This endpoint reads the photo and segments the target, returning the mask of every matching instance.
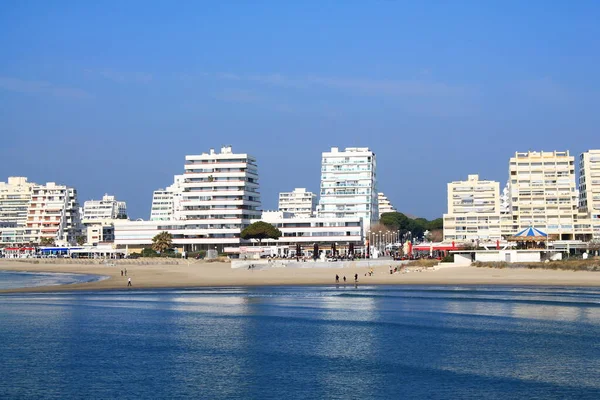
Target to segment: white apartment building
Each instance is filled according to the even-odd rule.
[[[126,202],[116,200],[115,197],[105,194],[101,200],[89,200],[85,202],[82,211],[82,223],[85,230],[86,244],[93,245],[103,242],[110,242],[114,241],[114,229],[113,222],[117,219],[127,219],[127,215]]]
[[[447,195],[448,211],[443,217],[444,221],[443,228],[444,241],[471,242],[491,242],[501,239],[500,214],[500,204],[499,183],[494,181],[480,180],[478,175],[468,175],[467,180],[448,183]]]
[[[35,184],[28,182],[26,177],[9,177],[7,182],[0,182],[0,225],[16,227],[25,225],[27,218],[27,211],[31,197],[32,189]]]
[[[185,221],[185,231],[177,234],[183,234],[190,250],[208,249],[216,244],[227,245],[237,245],[241,243],[240,234],[243,229],[260,218],[261,214],[260,208],[261,202],[259,188],[257,163],[255,158],[247,154],[233,153],[231,146],[223,146],[218,154],[211,148],[209,153],[186,156],[185,170],[180,203],[180,210],[175,210],[175,220]]]
[[[32,189],[31,200],[28,208],[25,237],[28,242],[36,243],[40,243],[42,238],[54,239],[58,243],[75,243],[77,236],[81,234],[79,207],[77,200],[77,191],[73,188],[63,185],[58,185],[52,181],[43,185],[35,185]]]
[[[579,211],[588,215],[591,220],[600,220],[600,150],[590,150],[580,155],[579,200]]]
[[[317,202],[317,198],[316,194],[308,191],[304,188],[296,188],[291,192],[283,192],[279,194],[278,211],[293,213],[292,214],[297,217],[312,217],[316,210]]]
[[[570,156],[568,151],[538,152],[530,151],[528,152],[516,152],[514,156],[510,158],[509,171],[509,188],[510,194],[509,201],[511,218],[507,218],[503,223],[503,231],[507,234],[514,234],[523,229],[533,226],[549,234],[564,240],[570,240],[575,238],[575,225],[581,225],[578,221],[578,194],[576,189],[574,157]]]
[[[330,151],[322,153],[320,198],[317,213],[320,218],[346,218],[359,217],[363,219],[365,232],[369,230],[371,223],[375,223],[379,216],[376,173],[376,155],[367,148],[347,148],[342,152],[336,147],[332,147]]]
[[[83,213],[82,219],[84,224],[92,223],[99,221],[118,219],[123,219],[127,217],[126,202],[116,200],[115,197],[105,194],[102,198],[102,200],[89,200],[84,202]]]
[[[207,153],[196,155],[187,155],[185,159],[184,174],[176,176],[174,185],[154,195],[151,221],[115,221],[115,244],[132,248],[150,245],[153,236],[162,231],[172,233],[174,246],[186,251],[192,251],[212,249],[223,251],[226,246],[239,246],[243,241],[240,237],[241,231],[252,223],[260,219],[260,199],[257,164],[255,158],[247,154],[233,153],[231,146],[223,146],[218,154],[213,148]]]
[[[181,199],[181,195],[183,191],[182,183],[184,182],[184,175],[176,175],[174,178],[174,183],[165,189],[159,189],[153,192],[150,221],[168,221],[174,218],[175,211],[180,209]]]
[[[395,208],[385,194],[379,191],[378,196],[378,201],[379,219],[380,219],[382,214],[387,213],[393,212],[397,212],[396,208]]]
[[[22,244],[27,243],[24,236],[27,217],[27,213],[31,197],[32,189],[35,183],[28,182],[27,177],[9,177],[7,182],[0,182],[0,244]]]

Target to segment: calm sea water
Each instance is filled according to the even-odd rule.
[[[600,289],[505,287],[346,287],[275,287],[145,291],[129,291],[12,295],[0,295],[0,398],[104,399],[119,398],[172,399],[183,398],[224,399],[393,399],[419,398],[436,399],[596,399],[600,398]]]
[[[0,270],[0,289],[9,289],[59,285],[90,282],[96,281],[109,278],[106,276],[64,273],[43,273],[3,271]]]

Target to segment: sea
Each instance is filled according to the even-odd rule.
[[[0,294],[0,399],[448,399],[600,399],[600,288],[471,286],[337,286],[321,287],[248,287],[12,294]]]
[[[12,289],[33,287],[61,285],[79,283],[91,282],[108,279],[108,276],[83,274],[61,273],[53,273],[18,271],[4,271],[0,270],[0,289]]]

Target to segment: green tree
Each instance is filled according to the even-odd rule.
[[[258,239],[261,244],[263,239],[277,239],[282,236],[281,231],[277,228],[270,224],[262,221],[258,221],[250,225],[244,229],[241,233],[241,238],[246,240],[253,239]]]
[[[160,253],[161,254],[168,249],[172,248],[172,235],[168,232],[164,231],[154,236],[152,240],[153,244],[152,245],[152,249]]]
[[[427,229],[431,231],[441,229],[443,229],[443,218],[438,218],[428,222],[429,223]]]
[[[402,235],[407,232],[411,232],[413,237],[421,237],[426,230],[433,231],[442,229],[443,225],[443,219],[440,218],[430,221],[424,218],[419,218],[411,219],[402,213],[396,212],[392,212],[390,213],[383,213],[380,217],[380,223],[387,227],[387,228],[395,231],[400,230]]]
[[[77,236],[76,239],[76,243],[79,245],[83,245],[87,241],[85,236]]]
[[[40,243],[41,246],[55,246],[55,239],[53,238],[43,237],[45,238],[41,238]]]

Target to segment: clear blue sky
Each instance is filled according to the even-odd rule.
[[[368,146],[377,153],[379,187],[401,211],[433,219],[446,211],[446,183],[476,173],[486,178],[506,182],[509,158],[516,150],[570,150],[574,155],[591,148],[599,148],[600,98],[600,2],[590,1],[294,1],[4,1],[0,3],[0,181],[9,176],[27,176],[34,182],[54,181],[78,188],[81,202],[110,193],[128,202],[130,216],[148,218],[152,191],[170,184],[174,175],[183,172],[184,156],[231,144],[235,152],[248,152],[258,158],[264,209],[275,209],[278,192],[304,187],[318,192],[321,152],[332,147]]]

